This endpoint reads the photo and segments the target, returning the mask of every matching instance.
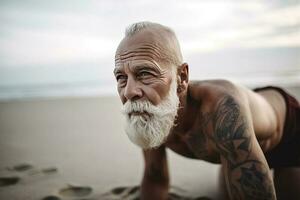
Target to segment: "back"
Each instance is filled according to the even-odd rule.
[[[257,93],[245,87],[233,83],[225,80],[210,80],[206,81],[190,81],[190,91],[191,95],[200,101],[204,99],[209,99],[203,102],[207,102],[213,100],[214,98],[218,98],[219,94],[224,93],[230,94],[236,91],[245,97],[248,101],[249,106],[255,134],[259,142],[265,143],[267,140],[269,144],[271,139],[272,144],[277,142],[278,138],[280,140],[282,132],[284,122],[285,112],[285,103],[283,98],[278,92],[274,91],[266,91]]]

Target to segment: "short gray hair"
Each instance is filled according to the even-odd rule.
[[[142,30],[146,29],[147,28],[159,27],[163,27],[163,26],[157,23],[155,23],[147,21],[144,21],[140,22],[134,23],[127,27],[125,31],[125,37],[133,36],[134,35]],[[166,28],[165,26],[164,28]]]
[[[158,28],[165,31],[166,33],[167,31],[170,35],[169,39],[173,38],[174,45],[176,48],[178,52],[179,53],[176,53],[172,52],[167,49],[165,49],[165,52],[161,52],[165,55],[163,57],[168,61],[176,65],[177,67],[182,64],[182,56],[179,43],[176,36],[175,32],[170,28],[166,26],[156,23],[147,21],[144,21],[140,22],[134,23],[127,27],[125,31],[125,37],[131,37],[140,32],[143,30],[147,29]]]

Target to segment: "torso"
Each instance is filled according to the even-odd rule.
[[[268,151],[272,149],[280,142],[283,135],[283,131],[285,122],[286,112],[286,104],[283,96],[277,91],[273,89],[269,89],[265,90],[262,90],[255,93],[255,96],[259,98],[263,98],[264,103],[260,106],[254,106],[251,110],[253,116],[260,116],[266,118],[271,118],[272,120],[268,125],[268,122],[262,123],[260,118],[255,117],[253,121],[254,123],[254,128],[256,128],[256,134],[261,147],[264,152]],[[264,113],[264,110],[261,109],[260,112],[257,108],[267,106],[264,104],[268,104],[269,108],[269,114]]]
[[[183,156],[191,158],[204,160],[213,163],[220,163],[220,157],[212,141],[206,133],[213,131],[211,122],[210,105],[217,97],[218,89],[214,90],[210,87],[226,87],[227,81],[220,85],[220,81],[204,81],[200,82],[192,82],[189,87],[189,96],[187,104],[189,107],[189,116],[185,123],[188,126],[180,127],[175,126],[172,130],[165,144],[166,147]],[[284,98],[276,90],[267,90],[256,93],[248,89],[238,86],[237,86],[248,98],[249,105],[252,118],[254,131],[257,139],[261,147],[264,152],[269,151],[277,145],[282,137],[286,108]],[[197,98],[193,97],[193,91],[197,90],[201,91]]]

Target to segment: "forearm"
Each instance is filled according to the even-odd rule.
[[[225,177],[229,194],[232,200],[246,200],[251,199],[264,200],[272,200],[276,199],[275,191],[273,182],[267,162],[256,138],[249,109],[243,102],[247,100],[226,96],[220,101],[213,122],[215,126],[212,138],[221,156],[222,163],[224,166]]]
[[[169,176],[167,162],[165,149],[164,147],[160,147],[160,148],[153,150],[144,151],[145,165],[144,175],[143,178],[141,186],[141,199],[144,200],[165,200],[168,198],[169,180]]]
[[[227,171],[225,174],[226,178],[228,192],[231,199],[253,199],[272,200],[276,199],[276,196],[273,182],[269,168],[263,163],[259,161],[255,160],[249,160],[249,161],[241,163],[235,166],[230,166],[230,164],[226,167]]]
[[[167,200],[168,198],[169,183],[168,180],[151,180],[151,178],[145,178],[145,176],[142,182],[140,192],[141,190],[141,200],[154,200],[152,199],[159,200]]]

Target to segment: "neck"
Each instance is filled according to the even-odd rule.
[[[177,113],[177,117],[175,121],[175,124],[174,131],[177,132],[184,134],[188,128],[189,129],[192,126],[196,117],[195,116],[197,113],[197,109],[195,108],[197,105],[194,101],[190,96],[188,91],[186,90],[184,93],[179,96],[180,103],[179,108]]]

